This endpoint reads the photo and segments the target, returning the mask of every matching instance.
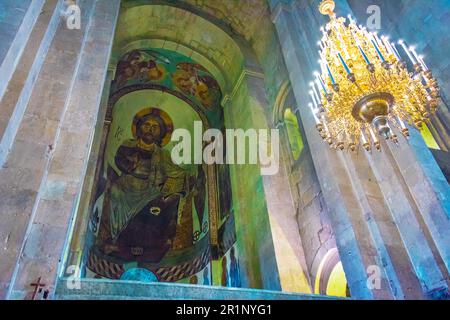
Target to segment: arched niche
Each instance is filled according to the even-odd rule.
[[[272,120],[275,125],[281,129],[281,140],[282,149],[284,154],[283,158],[290,163],[290,167],[295,166],[299,159],[305,147],[305,143],[303,139],[303,132],[301,126],[301,120],[299,117],[298,107],[295,99],[293,95],[292,88],[289,81],[285,81],[281,87],[278,93],[272,115]]]
[[[304,144],[300,129],[298,120],[296,115],[291,108],[286,108],[284,114],[283,120],[286,127],[287,134],[290,147],[291,155],[294,161],[296,161],[299,159],[304,146]]]
[[[233,34],[205,18],[184,8],[178,8],[167,5],[150,4],[146,1],[137,1],[135,6],[123,7],[116,27],[117,31],[112,53],[110,67],[109,82],[116,78],[118,71],[117,66],[124,55],[134,50],[145,49],[158,50],[158,49],[176,52],[202,65],[213,77],[218,82],[224,97],[224,101],[228,101],[238,86],[243,83],[248,75],[260,82],[259,87],[264,87],[259,65],[246,43],[239,35]],[[77,208],[80,213],[77,217],[71,237],[70,251],[66,252],[67,256],[66,265],[79,265],[85,263],[89,257],[85,255],[84,239],[92,241],[86,233],[90,213],[96,194],[88,187],[93,185],[92,180],[98,179],[94,163],[99,164],[98,160],[106,146],[108,131],[102,127],[111,125],[113,120],[113,105],[105,100],[102,105],[104,117],[100,117],[98,126],[104,129],[97,129],[95,148],[91,155],[89,171],[91,175],[82,198]],[[234,229],[234,219],[225,219],[227,213],[219,218],[215,226],[210,218],[211,242],[218,244],[211,248],[211,254],[218,256],[231,255],[231,249],[236,241],[236,233],[227,231]],[[270,274],[260,275],[248,265],[250,261],[244,261],[239,267],[242,274],[251,273],[252,279],[245,282],[243,286],[278,288],[276,271],[269,262],[265,268],[272,270]],[[248,257],[252,264],[264,263],[256,252],[247,249],[254,245],[250,239],[242,239],[247,251],[256,257]],[[222,207],[221,200],[217,201],[223,194],[215,190],[215,200],[208,203],[211,211],[219,212]],[[208,183],[216,186],[221,184],[219,168],[212,168]],[[129,94],[137,90],[162,90],[161,86],[153,84],[132,88],[128,93],[126,87],[121,94]],[[226,268],[230,275],[232,269],[237,270],[232,258],[227,260]],[[240,248],[234,247],[233,255],[238,258]],[[200,112],[199,115],[205,124],[207,115]],[[252,86],[248,94],[258,95]],[[114,88],[107,87],[113,91],[105,94],[114,94]],[[196,274],[197,282],[192,277],[192,282],[200,283]],[[229,284],[241,282],[235,279]],[[224,209],[232,212],[234,207]],[[113,102],[119,101],[120,97],[116,97]],[[171,90],[166,90],[167,93],[174,94]],[[216,235],[212,235],[212,230],[216,230]],[[260,280],[263,276],[270,280]],[[220,242],[218,236],[225,240]],[[265,220],[260,219],[264,225]],[[230,183],[226,187],[231,188]]]
[[[86,203],[75,230],[69,261],[80,264],[83,277],[125,280],[176,282],[194,284],[212,284],[212,260],[223,255],[231,250],[238,255],[235,245],[236,239],[231,201],[231,193],[228,172],[214,165],[188,165],[175,169],[173,165],[161,167],[178,175],[183,170],[183,181],[168,176],[167,181],[161,181],[161,191],[165,189],[168,179],[175,185],[182,183],[183,187],[172,192],[182,194],[171,214],[172,223],[159,222],[156,216],[168,214],[164,205],[159,205],[169,194],[162,193],[155,198],[141,193],[134,186],[139,183],[135,167],[127,169],[125,164],[136,154],[143,158],[137,135],[139,124],[138,117],[146,117],[155,111],[159,116],[159,124],[172,130],[183,129],[195,136],[196,124],[200,123],[200,133],[209,128],[223,129],[222,91],[220,85],[206,67],[179,52],[166,49],[134,46],[122,55],[117,63],[110,87],[104,124],[98,128],[99,148],[95,168],[95,180],[86,193],[91,193],[91,199]],[[165,141],[160,147],[168,156],[176,142]],[[173,229],[172,235],[167,235],[151,226],[160,224],[165,229]],[[155,168],[155,177],[160,172],[157,165],[147,164],[148,168]],[[238,261],[230,260],[228,268],[232,271]],[[165,238],[160,244],[152,233]],[[234,275],[234,282],[228,281],[229,285],[240,283]],[[152,208],[159,208],[161,212],[153,215]],[[120,225],[119,231],[115,230],[114,225]],[[150,180],[150,175],[146,175],[144,180]],[[139,45],[150,45],[148,41]]]

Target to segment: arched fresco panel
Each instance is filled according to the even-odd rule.
[[[228,170],[217,168],[210,170],[205,164],[176,165],[172,162],[170,154],[175,143],[171,141],[171,135],[175,129],[184,129],[194,134],[194,122],[201,122],[204,129],[213,127],[223,129],[223,115],[220,103],[222,94],[218,83],[206,69],[191,59],[175,52],[162,49],[144,49],[132,51],[124,55],[118,64],[115,79],[112,84],[107,138],[100,168],[101,172],[89,226],[90,231],[87,242],[86,273],[88,277],[144,281],[179,282],[193,284],[212,284],[214,272],[211,261],[219,258],[229,251],[236,241]],[[210,225],[216,225],[217,244],[211,243]],[[216,219],[216,223],[212,224],[210,219]],[[235,279],[234,284],[240,283]]]

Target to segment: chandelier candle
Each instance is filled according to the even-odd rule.
[[[401,56],[394,43],[390,42],[388,37],[369,32],[361,26],[350,16],[346,18],[336,16],[334,12],[335,4],[333,0],[323,0],[319,7],[321,13],[330,17],[330,21],[321,29],[323,36],[320,42],[319,61],[321,73],[315,73],[315,82],[318,92],[312,82],[311,97],[313,101],[311,107],[318,131],[324,140],[334,149],[356,151],[359,144],[367,151],[374,149],[381,150],[382,138],[398,144],[396,131],[408,138],[410,133],[407,124],[413,127],[420,128],[429,121],[430,115],[436,112],[439,102],[439,87],[436,80],[414,47],[408,47],[403,40],[399,41],[407,57],[413,64],[413,70],[408,70],[408,64]]]
[[[401,55],[400,57],[399,51],[398,51],[396,46],[395,43],[391,43],[391,46],[394,51],[395,55],[399,61],[400,59],[401,61]]]
[[[327,63],[326,65],[327,71],[331,81],[332,85],[335,85],[336,83],[331,71]]]
[[[416,62],[413,56],[410,51],[402,39],[401,41],[400,39],[399,43],[402,47],[406,53],[408,57],[412,63],[413,65],[417,63]]]

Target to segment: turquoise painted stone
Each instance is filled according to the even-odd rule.
[[[158,282],[158,279],[154,273],[146,269],[138,268],[134,268],[127,271],[121,276],[120,280],[131,281],[136,281],[148,283]]]

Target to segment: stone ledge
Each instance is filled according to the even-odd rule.
[[[95,279],[81,279],[81,290],[72,289],[68,289],[67,285],[71,285],[73,281],[66,278],[60,278],[57,282],[54,299],[59,300],[346,300],[342,298],[317,295],[295,293],[291,293],[263,290],[236,288],[226,288],[220,287],[191,285],[171,283],[146,283],[127,281],[101,280]]]

